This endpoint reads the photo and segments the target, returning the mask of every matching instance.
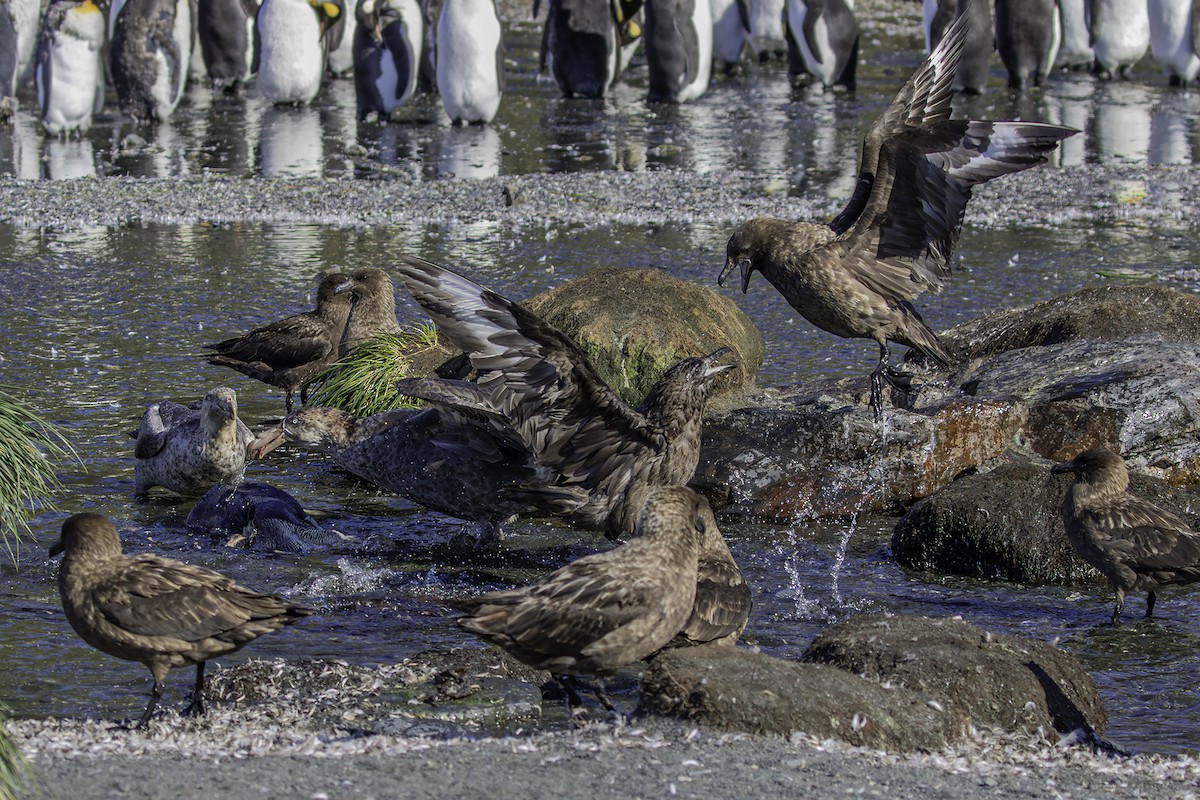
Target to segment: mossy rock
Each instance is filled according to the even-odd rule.
[[[764,355],[762,337],[748,316],[731,300],[702,285],[682,280],[656,269],[601,267],[527,301],[524,305],[576,341],[605,380],[626,402],[636,406],[666,370],[684,358],[704,355],[726,345],[734,350],[722,363],[737,363],[737,368],[719,377],[712,397],[719,405],[723,397],[728,403],[751,387]]]

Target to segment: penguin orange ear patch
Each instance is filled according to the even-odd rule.
[[[324,2],[320,4],[322,9],[329,18],[337,18],[341,12],[340,7],[331,2]]]

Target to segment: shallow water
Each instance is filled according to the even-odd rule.
[[[96,510],[114,517],[130,550],[151,548],[224,570],[255,588],[291,593],[317,605],[318,615],[284,632],[265,637],[221,664],[252,657],[337,657],[360,663],[393,661],[431,647],[472,643],[452,625],[443,597],[519,582],[603,545],[603,539],[537,521],[514,525],[502,556],[461,554],[445,545],[463,526],[378,493],[309,456],[284,454],[251,466],[247,477],[281,486],[355,542],[327,553],[306,556],[247,554],[194,539],[182,527],[189,503],[133,503],[130,439],[144,404],[163,397],[189,402],[217,384],[238,389],[244,418],[258,429],[283,412],[280,393],[199,361],[201,346],[311,305],[314,274],[327,268],[389,263],[406,251],[461,267],[502,293],[525,298],[603,263],[653,266],[711,285],[729,229],[708,224],[522,229],[496,225],[360,229],[297,225],[161,226],[59,230],[0,228],[0,263],[4,271],[1,378],[69,434],[83,463],[66,467],[63,511]],[[72,175],[308,175],[385,180],[398,174],[417,180],[553,171],[675,168],[750,171],[784,191],[842,198],[851,190],[860,131],[916,62],[915,51],[879,54],[895,40],[873,43],[856,97],[792,90],[777,64],[718,81],[708,96],[681,109],[645,106],[643,67],[608,102],[565,102],[550,83],[534,78],[536,29],[517,25],[509,53],[509,93],[494,127],[452,129],[430,98],[416,103],[404,125],[356,126],[350,82],[332,83],[312,109],[273,110],[253,97],[215,97],[194,86],[174,122],[140,134],[149,144],[135,147],[122,120],[106,118],[83,140],[44,142],[25,111],[12,132],[0,131],[0,173],[55,179]],[[1112,601],[1103,591],[1024,587],[904,573],[887,549],[893,519],[864,519],[855,524],[723,525],[755,590],[756,609],[745,639],[771,653],[797,657],[823,626],[863,610],[958,615],[982,626],[1054,641],[1078,654],[1099,681],[1112,717],[1109,733],[1121,746],[1163,752],[1200,749],[1200,691],[1190,678],[1200,665],[1200,596],[1168,591],[1155,624],[1105,628]],[[1200,252],[1185,228],[1146,230],[1141,222],[1098,228],[975,229],[968,219],[959,250],[963,268],[940,295],[920,298],[920,310],[939,329],[994,309],[1032,302],[1130,269],[1151,277],[1200,263]],[[46,546],[55,539],[63,513],[47,513],[34,520],[37,542],[22,549],[20,571],[6,570],[0,602],[0,693],[18,716],[73,715],[127,717],[140,709],[149,681],[145,670],[83,647],[62,618]],[[1032,100],[996,91],[969,105],[970,114],[1059,120],[1087,130],[1063,146],[1062,164],[1119,159],[1145,164],[1193,162],[1197,94],[1169,91],[1146,65],[1135,82],[1105,86],[1066,77]],[[761,326],[769,348],[760,381],[768,385],[863,372],[874,356],[874,345],[841,340],[814,330],[760,280],[738,301]],[[167,699],[176,702],[191,678],[176,674]]]

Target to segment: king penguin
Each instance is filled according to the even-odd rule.
[[[1094,56],[1088,24],[1088,5],[1091,0],[1059,0],[1059,9],[1062,27],[1062,38],[1058,56],[1058,65],[1068,70],[1090,70],[1094,62]]]
[[[207,74],[215,90],[228,92],[234,91],[251,79],[255,58],[255,20],[258,10],[258,0],[197,0],[197,28],[199,44]]]
[[[1150,33],[1147,0],[1090,0],[1090,28],[1095,58],[1095,73],[1102,79],[1110,79],[1116,76],[1127,78],[1133,65],[1145,55],[1150,46]]]
[[[1041,88],[1053,68],[1061,40],[1061,18],[1056,0],[996,0],[995,33],[996,48],[1007,71],[1009,88],[1020,91],[1030,85]]]
[[[345,12],[341,0],[263,0],[257,16],[257,27],[259,38],[258,88],[266,100],[273,104],[307,104],[317,96],[325,70],[327,41],[325,35],[328,26]]]
[[[490,122],[497,113],[504,87],[503,46],[501,27],[495,0],[445,0],[438,24],[436,51],[437,84],[446,113],[455,124]]]
[[[786,53],[787,46],[784,19],[786,11],[786,0],[750,0],[749,37],[751,46],[760,62],[767,62],[773,55],[781,57]]]
[[[346,0],[344,9],[346,13],[342,14],[329,25],[326,32],[326,46],[327,50],[326,67],[332,77],[341,77],[351,73],[354,65],[353,56],[355,36],[357,26],[356,3],[352,0]]]
[[[113,0],[109,15],[110,57],[111,72],[121,111],[139,122],[162,121],[171,116],[182,96],[186,83],[194,35],[194,15],[193,0]]]
[[[856,70],[860,29],[850,0],[787,0],[786,17],[789,48],[789,72],[793,74],[809,73],[827,90],[838,84],[852,91],[856,88]],[[795,63],[797,59],[802,62],[803,70]]]
[[[946,30],[955,19],[964,14],[968,16],[966,39],[953,84],[955,91],[965,94],[980,95],[985,90],[990,71],[994,41],[994,27],[990,0],[924,0],[924,26],[927,52],[931,52],[942,39]]]
[[[710,0],[710,9],[713,20],[714,55],[723,62],[725,74],[731,74],[736,70],[741,60],[749,35],[749,20],[750,10],[748,0]]]
[[[0,0],[0,96],[16,97],[18,87],[28,79],[31,73],[34,54],[38,38],[40,10],[39,0]]]
[[[357,23],[353,55],[358,118],[362,120],[374,111],[384,122],[394,109],[407,102],[416,91],[424,32],[423,14],[417,0],[360,0],[356,8]]]
[[[713,50],[713,27],[709,0],[647,0],[644,10],[645,18],[644,44],[648,69],[648,88],[647,101],[652,102],[687,102],[703,95],[707,90],[711,74]]]
[[[1147,0],[1152,54],[1167,75],[1171,86],[1187,86],[1200,71],[1200,58],[1196,55],[1200,46],[1200,20],[1197,16],[1193,0]]]
[[[599,98],[607,94],[628,62],[626,48],[632,51],[642,33],[639,20],[642,0],[549,0],[542,38],[540,61],[542,70],[550,73],[565,97]],[[534,12],[536,17],[539,3],[535,2]]]
[[[43,17],[35,60],[35,80],[42,123],[48,133],[55,136],[89,129],[93,116],[103,107],[105,88],[103,53],[106,35],[106,16],[92,0],[52,0]]]

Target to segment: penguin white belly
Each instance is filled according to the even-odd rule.
[[[158,111],[158,117],[163,120],[172,113],[182,96],[188,75],[188,65],[195,36],[191,0],[179,0],[176,4],[176,9],[172,31],[172,36],[184,64],[175,64],[161,46],[154,49],[155,75],[150,90]]]
[[[710,81],[713,55],[713,29],[710,5],[705,0],[695,0],[691,22],[696,33],[698,52],[698,71],[679,92],[678,102],[686,102],[698,98],[706,92]]]
[[[738,6],[737,0],[710,0],[710,12],[713,19],[713,44],[715,55],[727,64],[733,64],[738,62],[744,49],[748,33],[743,24]]]
[[[785,0],[751,0],[750,27],[750,42],[756,53],[760,55],[773,51],[784,52],[787,48],[783,23]]]
[[[1176,76],[1189,83],[1200,71],[1200,60],[1197,56],[1192,42],[1191,25],[1191,0],[1147,0],[1151,47],[1154,57],[1168,74]]]
[[[93,42],[103,40],[103,19],[95,15],[100,29],[93,41],[80,38],[64,28],[50,52],[49,75],[53,77],[47,85],[45,68],[40,64],[36,71],[36,80],[43,125],[50,134],[55,135],[72,131],[86,131],[90,126],[95,107],[98,83],[103,79],[103,68],[99,49]]]
[[[1060,0],[1059,5],[1062,27],[1061,46],[1059,52],[1059,62],[1067,66],[1088,64],[1093,58],[1093,54],[1086,16],[1086,0]]]
[[[352,71],[353,67],[353,43],[357,25],[357,20],[353,8],[353,3],[347,3],[347,11],[344,16],[344,25],[342,38],[337,48],[328,52],[327,59],[328,69],[335,75],[343,75]]]
[[[400,105],[397,91],[399,80],[399,73],[394,56],[391,51],[384,48],[380,55],[380,74],[374,83],[385,113],[389,114]]]
[[[490,122],[498,111],[501,95],[497,63],[497,51],[500,46],[501,30],[492,0],[447,0],[439,21],[436,50],[438,87],[447,113],[451,120],[469,122]]]
[[[807,37],[803,35],[805,21],[807,16],[807,6],[804,0],[788,0],[787,7],[789,24],[809,72],[819,79],[825,87],[831,87],[839,76],[836,74],[837,60],[830,40],[827,23],[823,17],[819,17],[813,27],[814,41],[820,53],[812,52]]]
[[[1149,23],[1146,0],[1099,0],[1102,23],[1094,42],[1094,50],[1097,61],[1111,71],[1134,64],[1144,56],[1150,44]]]
[[[325,55],[319,21],[312,8],[303,0],[265,0],[258,17],[261,50],[258,78],[259,89],[266,99],[273,103],[309,103],[319,91],[325,62]]]
[[[38,36],[40,19],[40,5],[38,0],[10,0],[11,11],[16,32],[16,70],[14,74],[15,84],[19,86],[27,80],[32,73],[32,63]]]

